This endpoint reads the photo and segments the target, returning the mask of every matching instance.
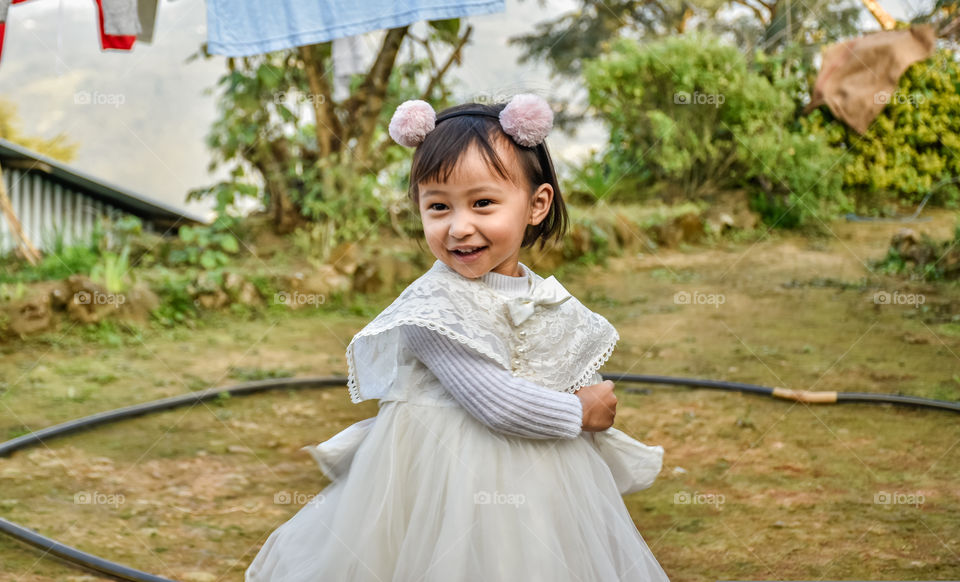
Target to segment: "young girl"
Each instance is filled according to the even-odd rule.
[[[352,402],[378,398],[379,414],[351,426],[319,445],[306,447],[332,482],[288,521],[272,532],[246,571],[246,581],[405,581],[554,582],[665,581],[667,577],[640,535],[620,495],[650,487],[661,467],[663,448],[646,446],[612,427],[616,403],[612,384],[597,373],[620,338],[615,328],[568,293],[553,276],[544,279],[518,260],[521,248],[563,235],[567,217],[545,140],[554,120],[548,103],[536,96],[522,93],[505,105],[465,104],[437,114],[424,101],[408,101],[398,107],[390,124],[390,135],[402,145],[414,148],[409,194],[421,217],[426,242],[437,261],[352,339],[347,348],[348,384]]]

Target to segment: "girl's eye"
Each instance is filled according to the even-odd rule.
[[[426,209],[431,210],[441,211],[445,209],[445,205],[441,203],[431,203]],[[476,204],[481,204],[483,205],[480,207],[485,207],[494,202],[490,199],[481,199],[476,202]],[[481,203],[489,203],[487,204],[483,204]]]

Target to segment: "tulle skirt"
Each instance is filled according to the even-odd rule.
[[[379,414],[353,429],[364,438],[342,456],[340,466],[329,466],[318,458],[324,471],[335,476],[335,480],[270,535],[245,572],[245,582],[463,581],[496,582],[536,581],[559,582],[664,581],[668,580],[631,518],[609,468],[585,433],[574,439],[529,439],[507,436],[487,428],[461,408],[392,401],[382,403]]]

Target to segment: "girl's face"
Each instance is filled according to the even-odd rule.
[[[418,184],[420,214],[426,239],[433,255],[451,268],[467,278],[478,278],[490,271],[510,276],[522,276],[518,264],[519,254],[526,226],[539,224],[547,215],[552,201],[553,189],[549,184],[542,184],[533,195],[513,182],[502,178],[493,167],[489,167],[477,146],[473,144],[461,158],[446,183],[427,181]],[[494,145],[498,155],[518,182],[526,182],[521,177],[519,165],[513,153],[496,140]]]

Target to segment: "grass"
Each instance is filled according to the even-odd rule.
[[[652,487],[623,498],[640,532],[673,580],[960,579],[960,495],[956,487],[960,426],[954,413],[868,405],[810,405],[719,391],[649,386],[635,394],[619,383],[617,427],[638,439],[665,447],[664,469]],[[960,401],[959,340],[949,315],[960,302],[960,290],[950,283],[920,287],[867,270],[862,258],[882,255],[890,234],[883,225],[834,225],[837,238],[815,242],[786,235],[747,243],[613,259],[606,266],[574,269],[561,282],[618,328],[622,339],[604,370],[733,380],[801,389],[900,393]],[[1,515],[66,543],[137,568],[180,580],[237,580],[266,536],[300,508],[274,501],[278,491],[315,495],[328,483],[300,447],[324,440],[350,424],[377,413],[376,403],[351,404],[345,387],[311,391],[282,390],[240,398],[226,398],[125,421],[58,439],[0,461]],[[393,299],[385,296],[358,305],[296,311],[272,310],[252,319],[209,313],[193,328],[117,330],[91,335],[73,332],[7,348],[0,362],[0,433],[10,438],[34,429],[116,407],[252,379],[345,374],[344,349],[351,336]],[[68,580],[80,572],[0,537],[0,576],[25,581]],[[873,302],[876,290],[924,293],[928,310]],[[677,304],[680,292],[723,295],[723,304]],[[90,494],[99,503],[79,503],[77,495]]]

